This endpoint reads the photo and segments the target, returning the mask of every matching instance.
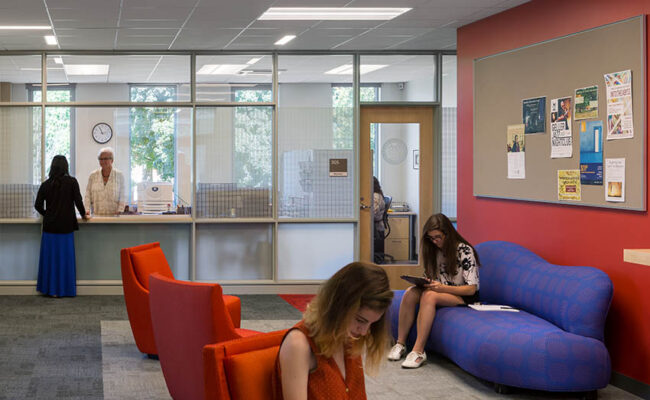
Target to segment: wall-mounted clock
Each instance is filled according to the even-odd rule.
[[[93,127],[92,132],[92,136],[95,141],[100,144],[104,144],[111,140],[113,134],[112,127],[107,123],[101,122],[103,123],[98,123]]]

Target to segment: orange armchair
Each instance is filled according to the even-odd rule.
[[[203,347],[203,356],[205,384],[205,400],[266,400],[272,397],[272,377],[280,344],[287,330],[283,330],[230,341],[218,344],[211,344]]]
[[[132,331],[138,350],[154,358],[158,353],[156,347],[151,320],[149,301],[149,275],[155,272],[172,279],[173,275],[158,241],[133,247],[121,249],[121,269],[125,302]],[[241,300],[235,296],[223,296],[232,321],[236,327],[240,327],[241,311]]]
[[[202,353],[202,348],[206,345],[259,334],[259,332],[235,328],[224,302],[221,285],[214,284],[178,281],[154,272],[149,278],[151,318],[155,340],[162,370],[170,395],[176,400],[204,399],[204,383]]]

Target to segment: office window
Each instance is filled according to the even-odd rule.
[[[132,199],[137,201],[137,184],[144,182],[167,182],[175,184],[175,176],[176,172],[175,163],[176,109],[159,107],[139,108],[130,108],[130,135],[131,189]],[[131,85],[130,90],[130,100],[134,102],[165,102],[176,101],[176,86],[141,86]]]
[[[457,118],[457,104],[456,55],[443,55],[442,66],[442,212],[450,218],[455,219],[457,215],[457,128],[456,124]]]
[[[45,157],[46,177],[48,173],[51,161],[55,155],[64,155],[68,160],[70,167],[70,172],[74,175],[76,168],[76,162],[74,149],[75,137],[75,131],[73,122],[74,118],[74,108],[70,107],[47,107],[45,115]],[[47,102],[68,102],[75,101],[75,85],[53,85],[47,89]],[[42,91],[40,85],[27,85],[28,91],[28,101],[38,102],[42,102]],[[34,125],[40,126],[41,121],[33,121]],[[40,119],[40,112],[38,116]]]
[[[196,101],[232,102],[272,102],[272,56],[268,55],[222,55],[196,56]],[[251,96],[249,94],[259,92],[260,96]],[[241,92],[247,93],[242,97]]]
[[[272,218],[272,190],[273,107],[241,106],[243,107],[201,107],[196,109],[196,163],[197,183],[195,209],[198,218]],[[240,93],[241,96],[264,94]]]
[[[29,98],[29,90],[24,90],[31,85],[41,86],[41,55],[26,55],[26,56],[12,55],[8,56],[0,56],[0,102],[20,102],[37,101]]]
[[[47,60],[47,73],[48,91],[52,85],[77,83],[76,101],[101,102],[122,102],[131,100],[130,85],[148,85],[152,83],[162,86],[173,86],[177,87],[174,101],[181,102],[190,102],[190,55],[158,55],[154,54],[126,55],[64,55],[48,55]],[[145,97],[141,101],[145,102],[156,101],[156,97]]]
[[[334,148],[352,148],[352,136],[353,128],[352,123],[353,119],[351,114],[353,111],[353,96],[351,84],[332,84],[332,100],[334,116],[333,120],[334,126],[334,131],[333,144]],[[379,176],[379,171],[377,143],[379,132],[379,124],[372,124],[370,133],[371,137],[371,149],[373,153],[373,176]],[[360,87],[360,101],[365,102],[375,102],[380,100],[380,85],[364,85]]]
[[[261,112],[257,107],[234,107],[234,138],[233,149],[234,157],[233,162],[234,180],[237,184],[247,187],[270,187],[272,183],[272,153],[272,114],[268,112]],[[236,102],[272,102],[272,92],[270,85],[266,87],[259,87],[247,89],[236,89],[234,97]]]
[[[8,107],[0,108],[0,218],[28,218],[37,217],[33,206],[40,179],[41,107]]]
[[[352,218],[354,214],[354,183],[357,177],[354,167],[354,109],[351,96],[352,72],[352,55],[307,55],[285,56],[281,55],[278,59],[279,76],[278,143],[279,174],[278,181],[279,203],[279,216],[285,218]],[[333,165],[340,169],[344,164],[344,173],[330,173]],[[346,89],[334,89],[337,85],[350,87],[346,95]]]
[[[436,101],[436,55],[404,55],[361,55],[360,60],[360,82],[362,86],[366,84],[375,84],[381,86],[381,95],[379,101]]]

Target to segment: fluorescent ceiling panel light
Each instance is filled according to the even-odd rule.
[[[248,61],[247,63],[248,65],[252,65],[256,63],[262,59],[262,57],[256,57],[258,58],[253,58]]]
[[[296,35],[287,35],[282,38],[274,43],[276,45],[284,45],[291,41],[291,40],[295,39]]]
[[[109,69],[109,65],[98,64],[65,64],[64,67],[65,73],[68,75],[108,75]]]
[[[51,29],[51,26],[4,26],[0,25],[0,30],[47,30]]]
[[[349,75],[353,73],[353,68],[352,64],[345,64],[325,72],[325,74],[340,75]],[[363,74],[371,72],[387,67],[389,65],[382,65],[364,64],[360,66],[360,74]]]
[[[57,45],[58,43],[58,41],[56,37],[51,35],[46,35],[48,36],[44,36],[45,42],[49,45]]]
[[[53,59],[56,64],[63,64],[63,62],[62,57],[54,57]]]
[[[248,64],[206,64],[197,71],[197,75],[235,75],[248,66]]]
[[[412,9],[413,8],[369,8],[347,7],[343,8],[331,7],[272,7],[260,16],[259,20],[390,20]]]

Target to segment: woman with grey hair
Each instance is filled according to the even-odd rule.
[[[99,150],[98,157],[100,168],[94,171],[90,174],[86,188],[84,203],[87,215],[91,214],[101,216],[110,216],[119,214],[124,211],[125,205],[125,198],[124,179],[123,175],[120,171],[113,167],[114,155],[114,150],[108,146]]]

